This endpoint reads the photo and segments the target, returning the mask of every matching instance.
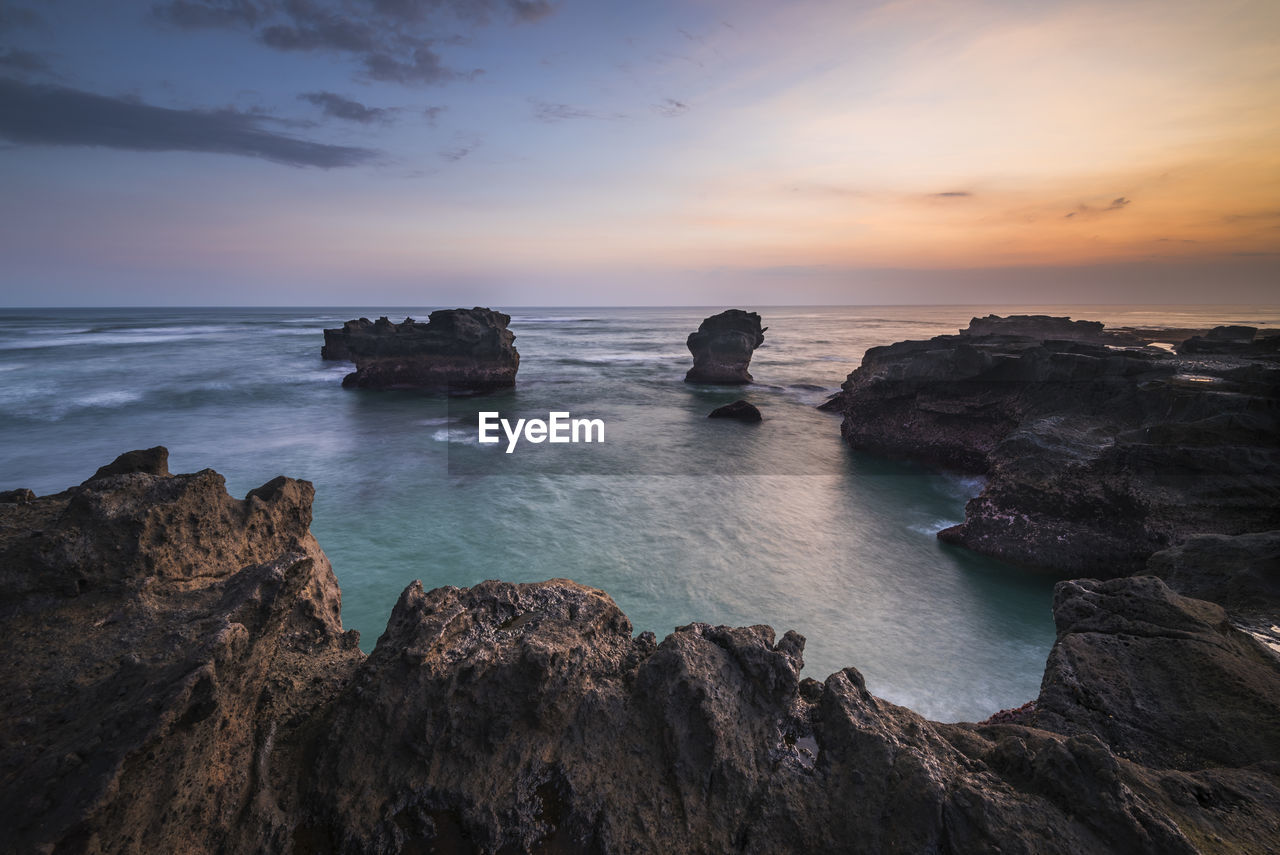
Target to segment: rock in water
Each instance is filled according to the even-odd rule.
[[[323,329],[324,343],[321,350],[322,360],[354,361],[348,346],[349,338],[365,333],[373,326],[373,322],[366,318],[362,317],[345,322],[341,328]]]
[[[1280,661],[1225,621],[1221,608],[1175,595],[1157,578],[1062,583],[1053,602],[1058,631],[1039,698],[984,724],[939,724],[874,696],[853,667],[818,681],[802,677],[804,638],[765,627],[681,626],[661,642],[634,627],[606,593],[565,580],[404,590],[374,651],[366,658],[340,625],[337,581],[310,532],[312,485],[280,476],[236,501],[212,469],[184,476],[154,472],[157,453],[122,456],[136,462],[56,495],[0,509],[0,852],[370,853],[497,852],[701,853],[920,852],[1191,855],[1200,851],[1268,852],[1280,831]]]
[[[371,323],[364,319],[347,322],[341,331],[326,330],[325,358],[343,358],[332,354],[346,353],[356,365],[356,371],[344,377],[343,386],[367,388],[408,388],[451,393],[485,392],[514,386],[520,357],[513,343],[515,336],[508,329],[509,315],[478,307],[471,309],[438,310],[431,313],[426,324],[407,318],[399,325],[383,317]]]
[[[762,327],[759,314],[736,309],[730,309],[705,319],[696,331],[688,336],[687,345],[694,357],[694,364],[685,377],[686,382],[721,384],[744,384],[753,381],[748,368],[754,350],[763,343],[766,327]]]
[[[1095,340],[1103,335],[1104,323],[1092,321],[1076,321],[1066,317],[1039,315],[1015,315],[1003,317],[991,314],[982,318],[973,317],[967,329],[959,331],[961,335],[977,336],[990,335],[1004,335],[1030,337],[1040,339]]]
[[[939,532],[939,538],[1014,562],[1050,568],[1070,575],[1125,576],[1142,570],[1149,556],[1201,532],[1231,535],[1280,529],[1280,365],[1265,356],[1239,354],[1200,358],[1146,348],[1120,349],[1088,342],[1001,335],[954,335],[871,348],[828,407],[843,413],[842,435],[855,448],[988,475],[983,493],[968,503],[963,524]]]
[[[758,408],[744,400],[739,400],[717,408],[708,414],[708,418],[719,418],[734,419],[745,422],[759,422],[763,419]]]

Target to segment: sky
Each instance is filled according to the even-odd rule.
[[[1007,303],[1280,303],[1280,3],[1267,2],[1090,2],[777,0],[181,0],[0,2],[0,305],[621,305]]]

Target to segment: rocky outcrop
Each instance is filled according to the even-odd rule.
[[[339,591],[328,562],[309,531],[313,490],[309,482],[277,477],[240,500],[231,498],[216,471],[169,476],[165,449],[125,454],[80,486],[24,504],[0,507],[0,755],[0,852],[60,852],[255,851],[272,826],[289,826],[270,776],[271,765],[294,752],[302,723],[314,706],[335,695],[361,657],[355,634],[341,632]]]
[[[339,361],[354,361],[349,346],[349,339],[368,334],[375,323],[367,318],[362,317],[357,319],[346,321],[341,328],[323,329],[324,343],[321,350],[321,359]],[[413,321],[410,317],[405,321]]]
[[[728,404],[724,405],[713,410],[708,414],[708,418],[720,418],[736,420],[744,422],[760,422],[762,417],[759,409],[748,401],[738,400]]]
[[[1267,852],[1280,831],[1280,659],[1226,622],[1218,606],[1177,596],[1155,577],[1062,583],[1054,600],[1058,633],[1038,699],[983,724],[939,724],[874,697],[853,667],[818,681],[802,678],[804,638],[765,627],[682,626],[661,642],[633,626],[605,593],[567,581],[404,590],[374,651],[366,659],[339,623],[339,594],[328,564],[309,533],[311,485],[281,476],[236,501],[215,472],[166,475],[162,449],[118,459],[111,473],[57,495],[0,507],[0,638],[7,653],[0,671],[0,847],[3,851],[356,853],[463,852],[901,852],[1113,853]]]
[[[969,502],[963,523],[938,534],[945,540],[1020,563],[1048,567],[1070,575],[1111,576],[1138,572],[1150,555],[1202,532],[1232,535],[1280,528],[1280,364],[1244,356],[1190,357],[1150,348],[1118,348],[1084,342],[1001,335],[957,335],[871,348],[828,407],[843,413],[842,434],[853,447],[988,476],[983,493]]]
[[[1257,328],[1249,326],[1218,326],[1200,335],[1189,337],[1177,346],[1177,351],[1181,354],[1194,355],[1239,355],[1280,361],[1280,335],[1272,332],[1259,338]]]
[[[748,369],[753,352],[765,341],[763,334],[767,327],[762,327],[758,313],[731,309],[705,319],[696,331],[687,338],[687,345],[694,357],[694,366],[686,373],[685,382],[719,384],[744,384],[753,381]]]
[[[343,386],[366,388],[407,388],[450,393],[486,392],[514,386],[519,363],[519,354],[513,344],[515,336],[508,328],[510,316],[485,308],[432,311],[426,324],[407,318],[397,325],[383,316],[373,323],[363,318],[347,322],[341,330],[326,330],[322,355],[329,359],[349,359],[355,363],[356,371],[344,377]]]
[[[961,335],[979,336],[994,335],[1007,335],[1049,339],[1096,340],[1103,335],[1104,323],[1093,321],[1073,320],[1069,318],[1043,315],[1025,315],[1001,316],[990,314],[982,318],[974,317],[967,328],[960,331]]]
[[[1211,601],[1224,606],[1235,615],[1250,617],[1280,615],[1280,530],[1233,536],[1208,534],[1193,536],[1179,545],[1154,554],[1148,561],[1146,571],[1163,579],[1169,586],[1183,595]]]

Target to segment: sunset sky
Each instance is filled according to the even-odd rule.
[[[0,305],[473,305],[799,303],[1280,302],[1280,5],[1275,2],[830,2],[527,0],[184,0],[154,3],[0,2]]]

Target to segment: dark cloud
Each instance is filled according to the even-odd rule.
[[[480,147],[482,141],[477,137],[465,137],[465,136],[455,141],[454,145],[446,149],[441,150],[439,154],[442,159],[452,162],[456,162],[461,160],[466,157]]]
[[[50,70],[47,63],[40,55],[30,52],[16,49],[0,53],[0,68],[11,69],[18,71],[33,72],[41,72]]]
[[[507,0],[507,6],[514,14],[517,19],[526,22],[532,22],[548,16],[554,12],[554,7],[545,0]]]
[[[247,0],[171,0],[171,2],[154,4],[152,14],[160,21],[184,29],[227,28],[244,26],[252,28],[267,15],[266,10]]]
[[[1131,204],[1131,200],[1122,196],[1114,199],[1106,206],[1099,207],[1082,204],[1078,206],[1077,210],[1065,214],[1063,218],[1086,217],[1095,216],[1109,212],[1121,210]]]
[[[393,111],[386,108],[370,107],[332,92],[321,92],[302,93],[297,97],[321,108],[326,116],[367,124],[377,122],[389,122]]]
[[[428,84],[445,82],[458,78],[470,79],[484,72],[480,69],[461,73],[444,66],[439,55],[426,46],[421,46],[414,50],[410,61],[402,61],[386,53],[375,53],[364,56],[365,73],[374,80],[407,84]]]
[[[934,197],[943,198],[964,198],[971,197],[972,193],[965,191],[946,191],[932,194]]]
[[[37,145],[95,146],[140,151],[184,151],[217,153],[259,158],[290,165],[328,168],[352,166],[373,160],[378,153],[369,149],[323,144],[262,130],[263,117],[232,110],[207,111],[171,109],[147,105],[134,100],[106,96],[60,87],[35,85],[0,78],[0,137],[15,143]]]
[[[623,118],[620,114],[609,114],[565,104],[540,101],[532,101],[534,118],[540,121],[550,123],[575,119],[611,120]]]
[[[5,4],[0,3],[0,31],[19,28],[34,27],[42,22],[41,16],[32,9],[19,7],[5,8]]]
[[[687,112],[689,108],[688,104],[672,98],[665,98],[662,102],[653,106],[654,110],[664,117],[677,117]]]
[[[549,0],[168,0],[152,7],[155,19],[187,29],[204,28],[249,28],[261,44],[286,52],[332,51],[356,56],[365,75],[375,80],[409,84],[430,84],[475,77],[481,70],[463,72],[447,67],[431,45],[452,44],[465,39],[447,30],[459,22],[476,26],[488,24],[496,12],[516,23],[535,21],[555,12]]]
[[[448,108],[443,106],[429,106],[423,109],[423,115],[427,120],[429,125],[435,126],[440,116]]]

